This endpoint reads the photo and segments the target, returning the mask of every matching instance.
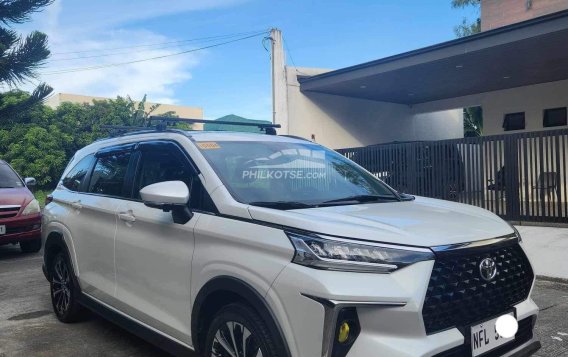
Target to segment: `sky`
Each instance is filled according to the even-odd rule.
[[[38,29],[48,35],[52,56],[40,71],[39,80],[50,84],[56,92],[111,97],[128,95],[137,100],[147,93],[148,101],[202,107],[206,118],[213,119],[229,114],[234,114],[249,118],[271,120],[271,88],[270,55],[263,44],[264,34],[216,47],[199,49],[274,28],[282,30],[287,52],[287,64],[299,66],[336,69],[369,61],[453,39],[453,29],[464,17],[473,18],[479,15],[475,9],[451,9],[450,0],[353,0],[349,1],[323,0],[117,0],[56,0],[51,6],[32,16],[31,22],[15,27],[23,33]],[[184,54],[152,60],[145,59],[191,50]],[[107,65],[114,66],[72,72],[68,71]],[[140,61],[126,65],[119,64],[133,61]]]

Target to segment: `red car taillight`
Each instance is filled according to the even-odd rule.
[[[53,196],[51,195],[47,195],[45,199],[44,206],[46,206],[53,201]]]

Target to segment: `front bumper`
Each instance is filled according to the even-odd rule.
[[[347,354],[348,357],[381,355],[394,357],[427,356],[443,356],[445,352],[458,349],[464,346],[468,352],[465,334],[456,328],[452,328],[433,334],[426,334],[422,313],[422,309],[434,261],[419,262],[391,274],[370,274],[317,270],[293,264],[289,265],[279,276],[266,296],[276,315],[289,345],[293,356],[330,356],[326,348],[326,310],[326,306],[312,297],[318,297],[324,300],[355,306],[361,328],[359,335]],[[513,307],[518,321],[535,318],[538,312],[537,305],[529,298]],[[526,355],[538,347],[538,342],[532,338],[527,342],[503,352],[505,356],[519,356]],[[464,356],[463,352],[453,356]]]
[[[41,214],[33,214],[35,215],[23,216],[18,216],[0,220],[0,225],[6,225],[6,234],[0,235],[0,245],[14,243],[31,240],[41,239]]]

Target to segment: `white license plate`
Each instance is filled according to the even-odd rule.
[[[6,233],[6,226],[4,225],[0,225],[0,235],[2,235]]]
[[[471,326],[471,337],[472,355],[477,356],[494,349],[510,341],[514,340],[514,337],[504,338],[497,333],[495,325],[498,318],[495,318],[476,325]],[[508,314],[514,316],[513,313]]]

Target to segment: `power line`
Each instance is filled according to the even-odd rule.
[[[266,34],[266,32],[262,32],[232,40],[198,48],[188,50],[164,55],[158,56],[137,60],[122,62],[108,64],[95,66],[85,67],[70,68],[66,69],[58,70],[51,72],[42,73],[42,75],[53,75],[93,70],[119,66],[143,62],[165,58],[189,53],[220,46],[244,40]]]
[[[252,31],[237,33],[220,35],[189,39],[157,43],[128,46],[111,48],[76,51],[60,52],[52,53],[52,55],[73,54],[77,54],[95,52],[105,52],[117,50],[147,47],[163,45],[167,45],[183,43],[188,42],[195,42],[205,40],[224,39],[222,38],[241,36],[253,34],[261,32],[264,33],[269,30],[258,30],[256,31]]]
[[[288,45],[284,36],[282,36],[284,46],[286,50],[289,55],[291,61],[297,74],[304,75],[308,75],[298,70],[298,66],[296,64],[292,55],[292,53]]]
[[[126,51],[110,53],[94,55],[74,57],[50,59],[49,62],[51,63],[55,62],[70,61],[74,61],[79,60],[96,58],[109,57],[121,55],[128,55],[140,53],[152,52],[158,50],[166,49],[171,48],[185,47],[194,44],[192,43],[184,43],[186,44],[181,44],[165,45],[160,47],[156,47],[152,48],[133,51]],[[200,41],[204,43],[217,41],[221,39],[209,39],[209,40]],[[264,31],[262,32],[258,32],[253,34],[261,34],[265,33]],[[237,36],[231,36],[226,38],[233,38]]]
[[[183,44],[177,44],[165,45],[146,49],[125,51],[93,55],[73,57],[62,58],[50,59],[49,62],[54,62],[67,61],[97,58],[114,56],[128,54],[144,53],[153,51],[158,50],[173,48],[181,47],[185,47],[194,44],[192,43],[185,43]],[[204,43],[217,41],[220,39],[212,39],[208,40],[201,41]]]

